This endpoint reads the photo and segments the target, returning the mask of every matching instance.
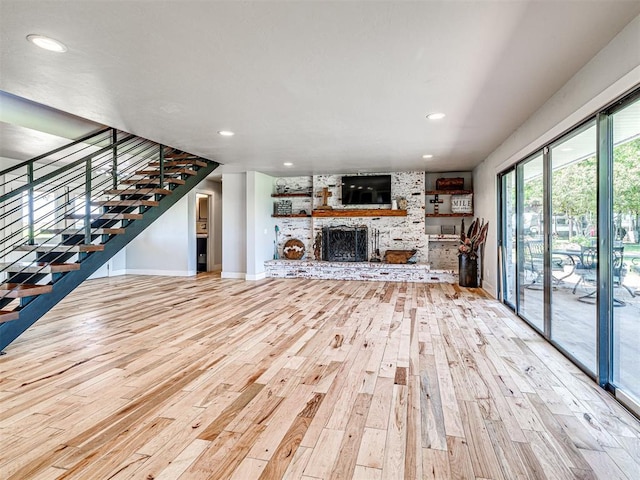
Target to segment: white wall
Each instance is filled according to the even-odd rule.
[[[522,159],[627,91],[640,84],[640,16],[638,16],[568,82],[475,169],[474,174],[474,200],[476,216],[483,217],[491,222],[491,227],[485,250],[484,273],[484,288],[492,294],[497,295],[497,276],[498,272],[497,259],[497,174],[509,166]]]
[[[195,214],[195,192],[192,190],[180,200],[144,231],[126,247],[126,269],[128,274],[187,276],[196,275]]]
[[[230,173],[222,175],[222,202],[223,206],[222,219],[222,278],[245,278],[247,263],[246,249],[247,229],[247,207],[246,203],[247,197],[247,187],[246,183],[247,175],[243,173]]]
[[[273,207],[272,206],[271,193],[273,192],[274,178],[264,174],[252,171],[247,173],[247,205],[246,214],[247,236],[247,263],[246,280],[257,280],[265,277],[264,261],[273,258],[273,248],[270,241],[274,238],[274,222],[271,216]]]

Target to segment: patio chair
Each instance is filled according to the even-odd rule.
[[[582,247],[580,262],[576,267],[574,272],[580,276],[573,289],[574,295],[580,284],[589,285],[593,287],[591,291],[579,297],[578,300],[585,303],[594,303],[596,298],[597,288],[597,247],[587,246],[589,247]],[[624,246],[615,246],[613,249],[612,264],[611,264],[614,288],[623,287],[634,298],[635,294],[624,282],[624,278],[626,274],[626,268],[624,264]],[[614,306],[625,306],[626,302],[614,296]]]
[[[540,240],[529,240],[524,243],[525,250],[524,257],[524,266],[525,270],[529,271],[532,277],[532,281],[524,286],[529,289],[538,290],[543,290],[544,270],[544,241]],[[552,272],[560,272],[564,273],[564,262],[562,256],[552,255],[551,264]],[[569,275],[558,277],[552,275],[552,280],[554,288],[561,284],[563,279]]]

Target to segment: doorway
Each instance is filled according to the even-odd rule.
[[[196,262],[197,268],[197,272],[208,272],[208,259],[209,255],[208,248],[210,232],[210,195],[196,193],[196,251],[197,257]]]

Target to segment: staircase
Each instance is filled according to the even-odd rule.
[[[86,136],[69,144],[0,172],[0,351],[9,345],[49,310],[125,246],[214,170],[218,163],[113,129],[104,129]]]

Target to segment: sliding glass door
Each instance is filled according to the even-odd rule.
[[[608,107],[499,175],[501,299],[601,385],[615,392],[616,396],[640,414],[640,89],[632,95]]]
[[[550,251],[551,289],[551,318],[549,335],[555,342],[592,374],[596,374],[597,290],[597,262],[598,248],[597,225],[597,165],[596,154],[597,140],[595,120],[555,143],[550,147],[551,183]]]
[[[640,208],[640,99],[612,114],[613,134],[613,184],[612,195],[613,249],[611,257],[611,268],[613,292],[613,334],[612,338],[613,358],[613,371],[612,380],[616,387],[635,399],[640,399]]]
[[[543,256],[544,240],[544,225],[542,221],[545,204],[543,185],[543,156],[540,154],[524,162],[517,167],[518,182],[520,185],[517,203],[517,224],[518,228],[517,239],[518,261],[519,292],[518,313],[539,329],[543,331],[544,325],[544,260]]]
[[[502,239],[503,239],[500,255],[501,261],[504,265],[502,279],[503,290],[502,288],[504,302],[515,309],[517,300],[517,286],[516,282],[517,270],[516,229],[516,174],[514,169],[502,176],[501,188],[504,196],[502,205],[501,224],[503,231]]]

